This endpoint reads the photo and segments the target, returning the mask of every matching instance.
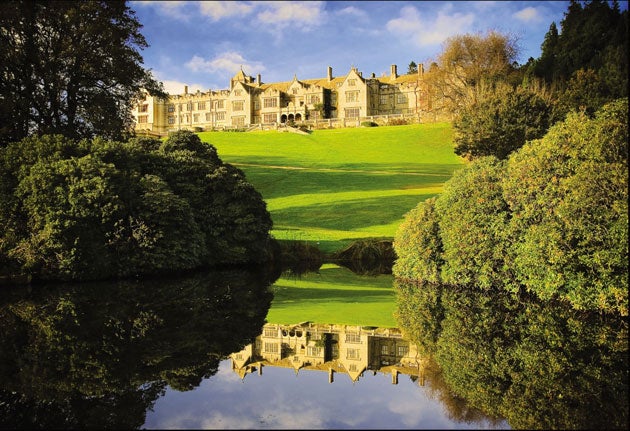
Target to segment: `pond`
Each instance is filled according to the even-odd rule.
[[[492,417],[472,407],[448,387],[441,369],[397,328],[352,324],[313,323],[306,320],[290,323],[266,322],[274,306],[274,292],[287,287],[288,281],[262,268],[247,270],[227,270],[151,280],[2,288],[0,297],[0,428],[143,428],[147,429],[184,428],[391,429],[509,429],[511,425],[504,417]],[[572,415],[574,410],[593,407],[593,397],[603,396],[610,405],[621,405],[619,400],[609,398],[616,392],[600,387],[598,392],[586,393],[549,414]],[[597,379],[591,367],[587,376],[572,375],[576,378],[621,389],[627,384],[627,353],[624,369],[606,379]],[[355,284],[368,284],[372,290],[382,288],[380,278],[356,276]],[[609,421],[613,428],[628,414],[622,411]],[[352,283],[350,274],[332,267],[348,283]],[[287,294],[279,295],[281,306],[287,308]],[[309,283],[307,276],[299,283]]]

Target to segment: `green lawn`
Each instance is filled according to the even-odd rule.
[[[322,251],[331,253],[360,238],[392,238],[406,213],[420,202],[441,192],[443,185],[464,162],[453,153],[452,128],[447,123],[419,125],[340,129],[315,131],[309,135],[272,131],[248,132],[207,132],[199,134],[202,140],[214,144],[222,160],[240,167],[266,201],[274,223],[272,235],[278,239],[301,240],[317,244]],[[391,275],[359,276],[344,268],[326,264],[316,273],[309,273],[298,279],[282,277],[273,285],[274,299],[267,317],[268,322],[292,324],[304,321],[386,327],[397,327],[394,317],[395,299]]]
[[[263,195],[274,222],[273,236],[278,239],[301,240],[318,243],[321,250],[328,253],[339,250],[355,239],[381,237],[392,238],[405,213],[422,201],[440,192],[443,184],[463,162],[453,151],[451,126],[446,123],[366,128],[353,128],[315,131],[309,135],[265,131],[244,133],[206,132],[200,134],[201,139],[214,145],[223,161],[236,165],[244,171],[248,179]]]
[[[293,324],[305,321],[327,324],[331,323],[383,327],[397,327],[393,314],[395,306],[395,296],[392,286],[393,277],[389,275],[369,276],[357,276],[348,269],[331,264],[324,264],[317,273],[307,273],[299,279],[281,278],[272,287],[275,296],[266,321],[282,324]]]

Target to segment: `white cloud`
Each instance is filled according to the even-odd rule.
[[[418,46],[437,45],[443,42],[449,37],[455,34],[461,34],[469,31],[474,21],[474,14],[470,13],[450,13],[451,7],[447,7],[438,12],[436,17],[431,20],[423,20],[419,11],[413,6],[406,6],[401,9],[400,17],[390,20],[386,26],[389,31],[402,37],[407,37],[414,41]]]
[[[189,84],[178,81],[172,80],[165,80],[161,81],[164,85],[165,91],[171,94],[184,94],[184,87],[188,85],[188,93],[195,93],[197,90],[206,92],[209,88],[204,88],[199,84]]]
[[[528,22],[537,22],[543,20],[539,12],[536,8],[530,7],[521,10],[513,14],[515,18],[521,21]]]
[[[362,20],[368,20],[368,15],[365,11],[360,9],[353,6],[349,6],[338,11],[337,13],[340,15],[350,15]]]
[[[201,13],[206,16],[209,16],[213,21],[217,21],[223,18],[238,15],[242,16],[248,14],[253,11],[254,5],[248,2],[236,1],[204,1],[199,3]]]
[[[324,19],[324,3],[319,1],[294,2],[276,1],[260,3],[263,9],[257,16],[262,23],[277,26],[281,28],[291,25],[305,31],[312,29],[322,23]]]
[[[236,73],[242,67],[247,74],[261,73],[266,68],[259,62],[255,62],[247,61],[241,54],[231,51],[230,52],[226,52],[210,60],[207,60],[202,57],[195,55],[185,65],[186,67],[194,72],[204,72],[211,73],[223,71],[230,73]]]

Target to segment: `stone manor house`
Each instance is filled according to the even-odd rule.
[[[186,85],[183,94],[173,95],[164,100],[147,95],[133,110],[136,132],[163,134],[177,130],[186,129],[195,131],[278,127],[285,124],[304,123],[312,127],[339,127],[359,125],[361,121],[387,122],[392,117],[412,118],[417,121],[423,113],[431,112],[432,102],[424,77],[424,69],[421,63],[416,73],[399,75],[396,65],[391,65],[390,75],[364,77],[354,66],[345,76],[333,77],[332,67],[328,67],[325,78],[299,80],[296,75],[291,82],[264,83],[259,73],[256,78],[246,75],[242,69],[230,80],[229,89],[189,93]]]

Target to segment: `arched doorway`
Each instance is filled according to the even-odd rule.
[[[302,117],[300,113],[297,113],[295,116],[295,121],[298,122],[302,120]]]
[[[290,122],[294,121],[294,116],[293,114],[289,114],[288,119],[289,123]]]
[[[282,123],[286,123],[287,121],[287,116],[286,114],[282,114],[281,119],[280,117],[280,122]]]

